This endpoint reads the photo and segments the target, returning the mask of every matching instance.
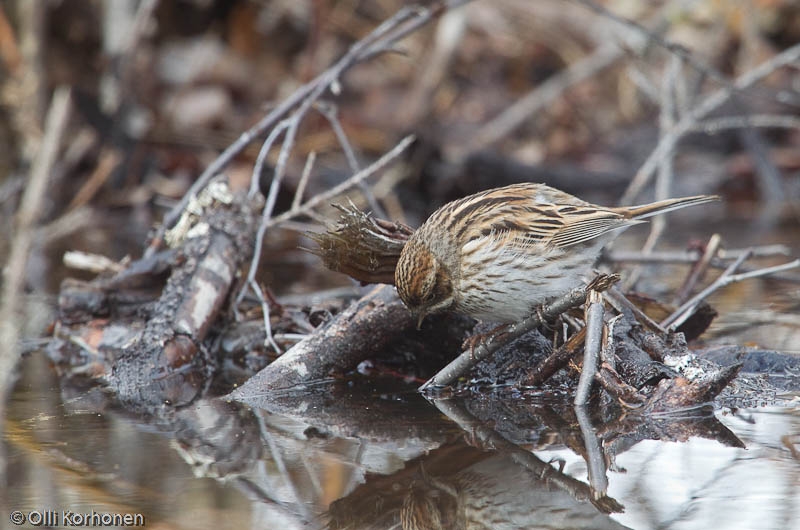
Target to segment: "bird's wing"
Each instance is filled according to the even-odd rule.
[[[616,213],[591,207],[582,207],[568,206],[565,213],[560,212],[558,207],[551,208],[517,204],[513,202],[501,207],[495,207],[483,218],[478,217],[479,222],[471,223],[464,234],[464,242],[487,236],[502,241],[502,245],[511,251],[527,251],[533,246],[538,245],[556,247],[567,247],[588,241],[638,222],[627,219]]]
[[[426,224],[445,225],[445,232],[465,246],[476,240],[489,237],[495,244],[513,252],[527,252],[533,246],[567,247],[591,240],[634,223],[620,213],[590,204],[558,190],[537,184],[520,184],[486,191],[451,203],[437,212]]]
[[[553,236],[550,243],[558,247],[566,247],[589,241],[611,232],[639,223],[639,221],[628,219],[617,213],[601,209],[587,208],[570,218],[565,218],[564,224]]]

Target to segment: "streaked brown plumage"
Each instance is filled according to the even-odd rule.
[[[492,322],[516,322],[531,314],[539,305],[579,285],[582,277],[590,270],[604,245],[611,241],[624,229],[648,217],[688,206],[718,200],[717,196],[700,196],[671,199],[634,207],[606,207],[594,205],[543,184],[523,183],[485,191],[448,203],[433,213],[405,244],[395,271],[395,280],[399,296],[420,322],[426,315],[443,311],[454,311]]]

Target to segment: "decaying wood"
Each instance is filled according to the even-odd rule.
[[[660,381],[645,407],[647,412],[664,412],[695,407],[701,404],[710,404],[714,399],[738,374],[743,365],[737,364],[733,366],[715,369],[704,373],[693,379],[689,379],[685,377],[677,377]]]
[[[68,325],[81,323],[93,318],[107,317],[114,320],[128,319],[134,316],[159,297],[175,258],[175,250],[169,249],[147,257],[134,261],[117,273],[109,277],[101,276],[91,281],[84,281],[68,278],[61,285],[58,301],[58,318],[61,324]]]
[[[622,405],[631,408],[639,407],[645,400],[644,396],[639,393],[637,389],[626,383],[614,369],[607,364],[604,363],[594,377],[601,386]]]
[[[523,382],[524,386],[539,386],[547,380],[559,370],[565,367],[573,357],[579,354],[585,339],[585,328],[583,328],[570,337],[570,339],[563,344],[541,362],[537,363],[531,367]]]
[[[298,343],[229,396],[235,399],[288,389],[329,377],[331,372],[351,370],[363,360],[381,351],[389,342],[397,339],[399,335],[414,328],[415,323],[391,286],[382,285],[374,288],[367,294],[304,340]]]
[[[231,195],[223,181],[218,181],[198,198],[190,217],[179,222],[180,232],[172,232],[173,250],[141,259],[110,278],[100,278],[87,284],[68,281],[60,296],[61,336],[68,338],[75,333],[83,334],[82,322],[105,316],[115,319],[113,327],[105,328],[126,340],[122,343],[106,343],[95,352],[105,363],[105,371],[93,375],[103,376],[122,401],[137,406],[186,403],[198,396],[210,381],[214,360],[206,351],[204,342],[212,325],[218,321],[242,265],[249,260],[255,229],[255,206],[240,196]]]
[[[235,282],[237,272],[250,257],[255,229],[255,206],[241,197],[232,196],[222,182],[200,194],[198,208],[192,208],[193,220],[187,222],[184,231],[172,237],[179,250],[168,281],[147,322],[141,336],[118,355],[109,383],[122,400],[137,403],[186,403],[197,397],[206,386],[213,361],[205,351],[203,342],[212,324],[216,321]]]

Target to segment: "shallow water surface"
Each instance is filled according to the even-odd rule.
[[[788,406],[720,411],[709,417],[668,418],[656,423],[637,424],[628,419],[616,420],[615,430],[594,420],[585,431],[558,409],[531,397],[452,399],[428,403],[411,389],[390,393],[365,385],[334,384],[307,389],[302,396],[282,396],[253,408],[220,400],[203,400],[181,410],[166,409],[145,418],[112,408],[99,390],[62,388],[42,356],[35,354],[25,360],[23,374],[12,399],[2,445],[8,464],[2,502],[4,528],[15,510],[32,519],[17,527],[32,528],[38,514],[57,513],[62,517],[77,513],[142,514],[149,528],[490,528],[779,529],[800,528],[800,416],[797,397],[786,396]],[[599,495],[588,486],[605,483],[596,472],[590,481],[585,456],[591,452],[592,426],[607,469],[607,495]],[[735,447],[737,437],[747,448]]]

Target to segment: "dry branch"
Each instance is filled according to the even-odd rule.
[[[584,405],[588,402],[592,383],[596,372],[602,346],[604,306],[600,294],[594,290],[589,292],[586,311],[586,336],[582,369],[574,401],[575,405]]]
[[[229,396],[235,399],[243,399],[281,390],[287,390],[327,378],[332,371],[343,371],[350,370],[363,360],[378,352],[402,333],[414,328],[414,321],[391,286],[382,285],[376,287],[346,310],[335,317],[312,335],[295,345],[266,368],[254,376]]]
[[[4,263],[2,297],[0,311],[0,418],[14,373],[14,369],[19,355],[18,347],[19,333],[22,322],[19,314],[20,296],[23,292],[29,255],[34,242],[35,226],[41,214],[50,177],[70,115],[71,101],[70,90],[65,87],[58,87],[54,93],[45,123],[45,133],[33,162],[28,185],[25,190],[17,219],[17,225],[13,231],[14,236],[8,261]]]
[[[800,43],[772,57],[755,68],[740,76],[733,82],[707,96],[689,111],[685,113],[668,134],[662,136],[657,145],[635,175],[623,196],[620,204],[631,204],[648,182],[657,166],[663,157],[671,151],[680,138],[697,127],[698,123],[730,99],[734,94],[742,91],[754,85],[778,69],[797,62],[800,58]]]
[[[750,257],[750,253],[745,252],[735,261],[710,285],[682,305],[677,309],[666,319],[661,324],[664,328],[673,329],[680,325],[691,316],[699,304],[709,296],[719,289],[733,283],[753,278],[771,275],[772,274],[800,267],[800,259],[789,262],[781,265],[754,270],[749,272],[736,274],[743,262]]]
[[[203,172],[179,202],[165,215],[163,224],[156,233],[148,249],[149,253],[154,252],[160,244],[165,231],[173,225],[192,197],[196,196],[216,174],[220,172],[251,143],[269,130],[274,128],[271,140],[275,140],[282,129],[287,129],[287,136],[284,141],[279,158],[280,171],[276,166],[275,183],[280,181],[289,152],[293,146],[293,135],[307,110],[327,91],[338,93],[341,79],[345,72],[356,64],[388,50],[398,41],[426,24],[445,10],[464,4],[465,0],[438,1],[428,7],[409,6],[402,9],[381,24],[365,37],[351,46],[348,51],[337,63],[308,83],[299,88],[223,151]],[[254,174],[254,182],[260,175]],[[284,117],[293,112],[290,118]]]

